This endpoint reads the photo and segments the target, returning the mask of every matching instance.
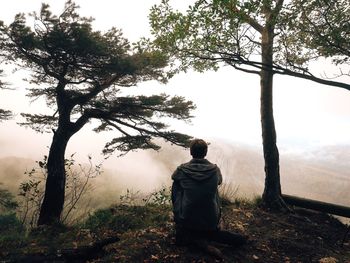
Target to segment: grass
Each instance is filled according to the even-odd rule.
[[[143,206],[133,206],[121,205],[113,206],[107,209],[100,209],[95,212],[82,224],[83,228],[87,228],[91,229],[95,232],[99,232],[104,231],[108,229],[121,233],[131,230],[141,229],[150,226],[160,226],[166,222],[170,220],[170,214],[171,210],[170,206],[164,205],[156,205],[150,204]]]
[[[26,241],[26,234],[25,229],[17,218],[15,214],[16,213],[10,213],[6,214],[0,215],[0,234],[1,232],[0,239],[0,250],[4,248],[11,247],[15,247],[22,246]]]
[[[38,227],[27,233],[13,213],[0,216],[0,260],[8,260],[10,253],[20,255],[40,252],[45,254],[54,253],[63,248],[73,248],[85,246],[108,237],[119,237],[120,241],[111,244],[105,247],[103,252],[88,262],[217,262],[216,260],[203,252],[184,247],[175,247],[171,206],[156,204],[149,204],[142,206],[115,205],[105,209],[101,209],[90,215],[86,221],[71,227],[60,225],[49,227]],[[250,236],[252,243],[239,249],[237,249],[217,244],[216,246],[225,254],[224,262],[245,262],[249,263],[264,262],[276,263],[283,262],[319,262],[323,258],[334,258],[341,262],[350,262],[350,251],[349,236],[342,245],[346,227],[333,218],[323,214],[312,212],[303,212],[296,210],[294,214],[268,212],[260,208],[261,198],[258,197],[252,200],[235,197],[230,204],[225,205],[223,209],[223,228]]]
[[[171,219],[171,207],[168,205],[149,204],[144,206],[137,206],[117,205],[104,209],[98,210],[88,217],[86,221],[80,224],[73,226],[67,226],[60,224],[52,226],[42,226],[32,229],[27,233],[25,229],[17,218],[15,214],[0,215],[0,259],[5,258],[12,260],[16,260],[25,254],[35,254],[39,253],[50,254],[55,254],[58,250],[90,245],[92,243],[105,238],[125,235],[130,237],[128,242],[133,242],[132,235],[136,231],[154,227],[161,227],[166,225]]]
[[[5,214],[0,216],[0,251],[4,251],[3,255],[7,255],[10,251],[14,253],[34,253],[38,251],[54,251],[60,248],[68,248],[74,246],[87,245],[95,239],[101,239],[115,235],[129,235],[128,242],[132,242],[132,233],[136,231],[153,228],[169,227],[172,223],[172,213],[170,205],[150,203],[142,206],[132,205],[115,205],[105,209],[99,209],[89,216],[86,221],[69,227],[61,224],[54,225],[49,227],[45,226],[34,228],[29,231],[25,229],[14,213]],[[224,210],[233,206],[239,208],[253,208],[258,206],[259,199],[252,200],[236,197],[223,203]]]
[[[244,197],[238,197],[234,198],[234,200],[230,203],[232,204],[239,208],[239,207],[243,207],[247,208],[247,207],[251,208],[255,208],[259,207],[262,202],[262,200],[261,196],[256,196],[252,199],[251,199]]]

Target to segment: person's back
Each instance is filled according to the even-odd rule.
[[[190,145],[190,152],[193,158],[190,162],[178,166],[172,176],[173,181],[172,190],[172,198],[174,218],[176,228],[176,240],[177,244],[196,243],[200,240],[211,240],[232,245],[240,245],[246,243],[246,238],[241,235],[219,230],[218,225],[221,214],[220,202],[218,191],[218,187],[222,182],[222,176],[219,168],[204,158],[206,156],[208,147],[206,142],[200,139],[194,139]],[[205,245],[206,250],[209,247]]]
[[[216,230],[220,216],[220,204],[217,187],[222,181],[221,174],[219,168],[205,159],[194,158],[189,162],[181,165],[177,168],[172,177],[174,181],[173,188],[173,198],[174,218],[176,223],[181,225],[186,228],[208,231],[209,230]]]

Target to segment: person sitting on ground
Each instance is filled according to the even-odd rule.
[[[190,144],[190,153],[193,159],[186,163],[179,165],[172,175],[173,184],[172,185],[172,200],[175,225],[175,242],[179,245],[194,245],[207,251],[217,255],[221,252],[214,247],[209,245],[207,241],[214,241],[235,246],[239,246],[245,244],[247,240],[246,236],[219,229],[219,223],[221,212],[220,201],[218,191],[218,187],[222,182],[222,176],[219,167],[205,159],[207,153],[208,147],[207,143],[201,139],[194,139]],[[210,249],[216,251],[209,251]]]

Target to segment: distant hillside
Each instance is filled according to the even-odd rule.
[[[304,155],[280,154],[280,169],[282,189],[284,193],[309,198],[346,205],[350,206],[350,169],[350,147],[346,146],[328,146],[321,149],[318,149]],[[259,194],[263,191],[264,183],[264,163],[261,149],[240,145],[227,144],[214,142],[210,146],[207,158],[221,168],[225,181],[239,188],[239,194],[250,197]],[[179,163],[190,160],[189,153],[180,149],[168,146],[166,146],[161,152],[157,153],[149,152],[154,158],[168,168],[168,177]]]
[[[346,146],[330,146],[301,155],[280,154],[281,183],[283,192],[287,194],[341,204],[350,206],[350,156],[350,149]],[[91,180],[94,188],[90,202],[93,207],[107,206],[118,201],[121,194],[125,194],[127,188],[135,192],[149,192],[171,184],[171,174],[179,164],[191,160],[188,150],[166,144],[160,152],[150,151],[143,151],[128,154],[121,158],[114,158],[109,165],[99,177]],[[235,144],[230,144],[222,142],[211,142],[207,158],[221,168],[225,182],[238,189],[239,195],[251,197],[262,193],[264,184],[264,164],[261,149]],[[24,180],[24,171],[32,169],[35,165],[34,160],[14,157],[0,158],[0,181],[13,192],[16,193],[20,182]]]
[[[11,191],[11,192],[16,193],[20,184],[23,180],[24,176],[24,172],[32,169],[35,165],[35,161],[30,159],[25,158],[13,157],[7,157],[3,158],[0,158],[0,181],[3,185],[4,186]]]

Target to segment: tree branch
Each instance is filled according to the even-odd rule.
[[[115,75],[106,80],[105,82],[101,84],[97,82],[94,85],[94,86],[91,91],[85,94],[83,94],[72,99],[72,103],[75,105],[83,105],[87,103],[90,100],[95,97],[102,91],[111,86],[117,79],[121,77],[119,74],[115,74]]]
[[[292,71],[288,69],[280,69],[282,70],[274,71],[274,72],[281,75],[287,75],[304,79],[310,80],[321,84],[343,88],[350,91],[350,84],[346,84],[346,83],[328,80],[316,77],[316,76],[304,74],[302,73]]]
[[[275,19],[277,17],[281,10],[282,9],[284,0],[277,0],[276,6],[275,7],[272,12],[273,18]]]
[[[233,11],[241,15],[245,22],[247,23],[257,31],[260,33],[262,33],[263,29],[263,25],[262,27],[258,22],[243,11],[238,9],[237,6],[233,6]]]

